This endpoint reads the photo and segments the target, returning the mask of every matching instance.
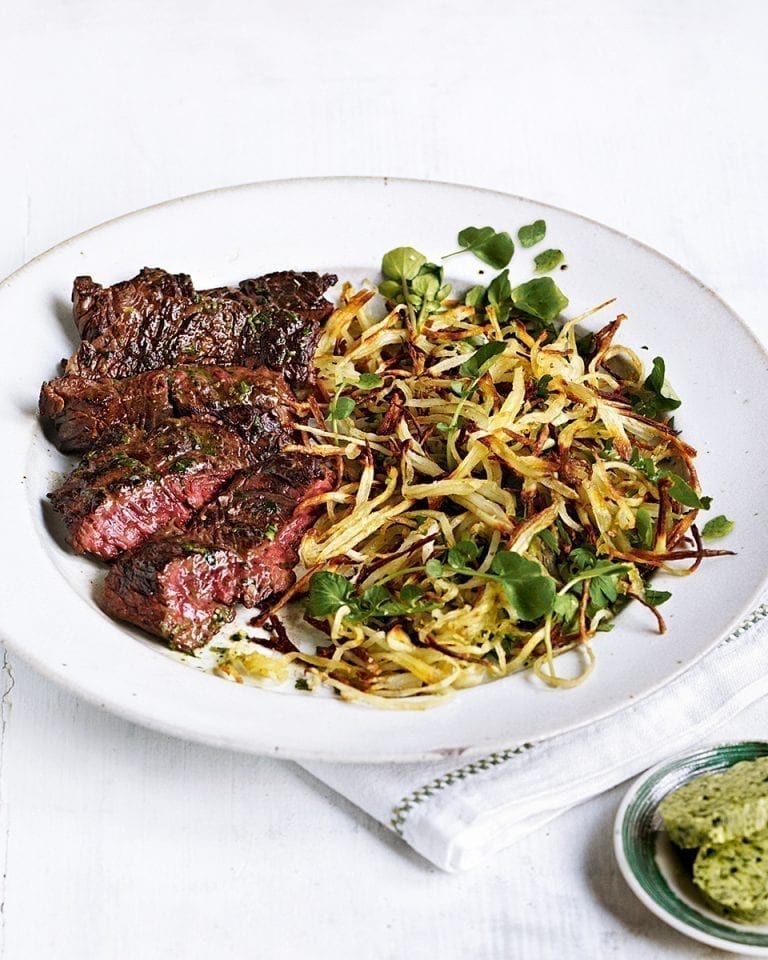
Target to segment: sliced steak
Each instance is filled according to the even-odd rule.
[[[174,648],[189,652],[207,643],[223,624],[233,619],[232,606],[239,601],[251,607],[272,595],[284,592],[294,581],[292,569],[298,561],[297,549],[303,534],[311,525],[318,509],[310,500],[332,488],[332,472],[319,460],[299,455],[279,455],[269,462],[238,475],[220,495],[198,514],[184,533],[169,538],[153,540],[120,558],[109,572],[104,585],[103,606],[110,615],[130,622],[166,640]]]
[[[144,268],[136,278],[105,287],[93,281],[90,276],[81,276],[74,279],[72,296],[74,320],[82,340],[94,340],[109,328],[122,322],[127,315],[160,316],[165,313],[172,314],[179,305],[194,299],[195,291],[191,278],[184,274],[173,275],[161,269]]]
[[[62,513],[68,529],[73,550],[78,553],[89,553],[104,559],[112,559],[123,551],[137,546],[152,535],[170,528],[182,529],[194,512],[210,501],[236,472],[254,463],[250,445],[237,433],[214,420],[190,417],[169,420],[151,432],[131,425],[110,431],[49,497],[55,509]]]
[[[252,369],[237,367],[199,366],[190,364],[140,374],[122,379],[94,379],[72,375],[56,379],[43,385],[40,396],[40,414],[53,423],[57,444],[62,451],[82,453],[90,450],[104,433],[112,426],[132,424],[149,431],[168,418],[210,413],[227,425],[236,429],[251,443],[257,457],[270,456],[285,442],[292,426],[291,407],[294,398],[282,375],[263,367]]]
[[[121,378],[156,369],[184,363],[270,367],[283,373],[292,385],[302,385],[313,378],[312,360],[322,322],[329,316],[334,307],[323,295],[336,281],[336,276],[285,271],[242,282],[235,288],[225,287],[196,292],[187,275],[172,275],[158,268],[145,268],[134,278],[104,289],[87,276],[75,279],[73,297],[75,320],[84,341],[66,364],[65,373],[94,378]]]

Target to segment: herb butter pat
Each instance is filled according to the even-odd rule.
[[[725,772],[701,776],[673,792],[661,802],[659,809],[669,835],[677,845],[686,849],[699,847],[693,866],[693,881],[709,905],[730,920],[748,923],[768,922],[768,756],[756,760],[737,763]]]
[[[683,848],[693,848],[708,844],[721,844],[768,828],[768,756],[756,760],[737,763],[726,772],[699,777],[667,796],[660,804],[660,812],[666,828],[673,842]]]
[[[768,829],[749,836],[740,837],[722,845],[706,845],[701,847],[694,862],[693,871],[694,882],[711,905],[719,912],[735,921],[758,923],[768,921]]]

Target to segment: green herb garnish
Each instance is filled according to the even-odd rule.
[[[644,599],[652,606],[656,607],[661,605],[671,598],[672,594],[668,591],[659,591],[648,588],[646,588],[644,592]]]
[[[348,397],[337,394],[329,405],[328,410],[328,415],[331,420],[336,421],[343,420],[349,417],[354,410],[356,405],[354,400]]]
[[[459,398],[459,402],[456,406],[452,419],[449,423],[437,423],[438,429],[446,435],[446,439],[456,430],[460,423],[463,406],[477,388],[482,377],[496,359],[506,348],[506,341],[491,341],[479,347],[460,367],[458,372],[470,381],[465,387],[461,381],[453,381],[450,388]]]
[[[409,246],[395,249],[384,255],[382,262],[382,269],[385,279],[379,286],[379,292],[390,302],[404,304],[407,310],[411,326],[415,329],[419,329],[426,316],[442,309],[443,301],[450,295],[451,285],[443,283],[443,268],[437,264],[429,263],[424,255]]]
[[[497,269],[502,269],[508,265],[514,253],[514,243],[508,232],[497,232],[490,226],[483,227],[466,227],[458,233],[457,241],[461,249],[445,256],[441,259],[447,259],[460,253],[470,252],[484,262]]]
[[[518,238],[520,243],[524,248],[528,248],[538,243],[543,240],[546,234],[546,224],[544,220],[540,219],[528,225],[522,226],[518,232]]]
[[[545,273],[555,269],[564,261],[564,255],[562,251],[558,249],[548,249],[537,255],[534,260],[536,272],[541,273]]]
[[[550,277],[543,277],[530,280],[516,287],[512,292],[512,299],[516,308],[524,312],[547,322],[553,321],[568,304],[568,299]]]
[[[654,533],[654,526],[650,514],[647,509],[643,507],[639,507],[635,513],[636,524],[635,530],[640,546],[647,549],[651,549],[653,545]]]
[[[390,251],[383,256],[381,268],[383,274],[388,280],[399,281],[408,281],[413,279],[418,273],[420,269],[426,262],[427,258],[423,254],[411,247],[399,247]]]
[[[682,403],[674,394],[666,381],[665,374],[665,363],[662,357],[654,357],[651,373],[644,381],[642,388],[635,388],[631,391],[633,409],[642,415],[650,418],[663,421],[667,413],[678,408]]]
[[[719,515],[709,520],[704,526],[701,532],[702,539],[718,539],[727,535],[733,530],[735,523],[723,515]]]
[[[428,611],[435,608],[436,604],[419,602],[423,592],[416,586],[404,587],[397,598],[382,584],[374,585],[360,594],[346,577],[327,571],[321,571],[311,576],[307,608],[309,615],[316,618],[335,615],[344,605],[349,609],[345,618],[358,624]]]
[[[670,496],[682,504],[691,508],[708,510],[711,506],[712,498],[698,495],[689,484],[678,475],[670,471],[663,471],[663,475],[671,479],[672,483],[669,489]]]

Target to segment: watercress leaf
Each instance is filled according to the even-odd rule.
[[[657,393],[660,393],[665,383],[665,361],[660,357],[654,357],[652,364],[652,369],[650,373],[646,378],[644,382],[645,387]]]
[[[451,293],[452,288],[452,284],[443,284],[439,289],[437,295],[435,299],[440,303],[441,303],[449,297]]]
[[[552,375],[544,374],[537,382],[535,394],[537,398],[546,398],[549,393],[549,384],[553,379]]]
[[[419,599],[423,595],[423,591],[417,584],[407,584],[400,590],[400,600],[408,605]]]
[[[549,549],[556,553],[558,549],[558,540],[555,534],[550,529],[546,529],[539,532],[538,536],[546,545]]]
[[[642,456],[637,448],[633,447],[630,455],[629,464],[637,469],[652,481],[657,481],[661,475],[655,463],[652,458]]]
[[[647,588],[644,592],[644,597],[647,602],[653,606],[659,606],[671,598],[672,594],[668,591],[658,591]]]
[[[507,322],[513,305],[511,299],[495,306],[494,308],[497,322],[501,325],[503,325]]]
[[[582,546],[573,549],[569,555],[569,562],[572,569],[577,572],[593,567],[597,562],[595,554],[589,547]]]
[[[639,507],[635,513],[636,524],[635,529],[641,546],[650,549],[653,543],[654,526],[650,514],[644,507]]]
[[[328,416],[333,420],[341,420],[345,419],[351,415],[355,407],[355,401],[349,397],[341,396],[336,396],[328,408]]]
[[[447,558],[447,562],[449,566],[456,570],[466,568],[479,554],[479,547],[473,541],[468,538],[462,538],[448,551]]]
[[[528,281],[516,287],[512,292],[512,299],[516,308],[522,311],[545,321],[552,322],[568,304],[568,299],[550,277],[542,277]]]
[[[709,520],[704,526],[701,532],[701,536],[705,539],[717,539],[725,536],[733,530],[735,523],[723,515],[720,515]]]
[[[491,565],[491,572],[503,577],[523,578],[541,575],[542,570],[539,564],[534,561],[526,559],[516,552],[504,550],[499,550],[495,555]]]
[[[614,461],[618,459],[618,455],[613,444],[613,440],[609,438],[603,445],[600,455],[602,459]]]
[[[514,253],[514,243],[508,232],[500,232],[492,236],[481,246],[474,249],[475,256],[496,269],[503,269],[508,265]]]
[[[531,224],[522,226],[518,232],[518,238],[521,245],[525,248],[529,248],[544,239],[546,232],[546,225],[545,221],[540,219],[535,221]]]
[[[622,574],[628,571],[632,566],[627,563],[617,563],[607,560],[595,562],[592,566],[580,572],[579,577],[582,580],[614,575]]]
[[[645,380],[642,387],[632,391],[632,406],[639,413],[650,418],[659,420],[663,419],[667,413],[676,409],[680,406],[681,402],[674,393],[665,378],[665,364],[663,358],[657,356],[653,361],[651,372]]]
[[[511,286],[509,280],[509,270],[505,269],[495,277],[489,286],[487,292],[488,302],[496,306],[500,305],[511,298]]]
[[[590,598],[594,604],[600,608],[608,606],[618,598],[618,592],[615,577],[603,575],[592,579],[590,582]]]
[[[444,269],[442,265],[431,262],[425,262],[420,268],[418,272],[418,276],[425,275],[429,275],[433,276],[437,279],[439,284],[442,284],[444,273]]]
[[[400,616],[415,611],[417,608],[409,606],[399,601],[391,600],[376,608],[373,612],[373,616],[378,617],[387,617]]]
[[[361,390],[370,390],[378,388],[382,386],[384,382],[382,377],[377,374],[371,373],[364,373],[360,375],[357,385],[357,388]]]
[[[488,241],[495,233],[494,229],[490,226],[482,227],[476,227],[470,226],[460,231],[457,238],[459,245],[466,250],[471,252],[477,247]]]
[[[458,239],[459,246],[468,252],[472,252],[481,260],[497,269],[502,269],[508,265],[514,252],[514,243],[510,235],[506,232],[495,232],[493,227],[468,227],[459,232]]]
[[[476,307],[482,306],[482,304],[486,294],[486,290],[483,286],[479,285],[471,288],[464,294],[464,303],[469,306]]]
[[[506,343],[503,341],[490,341],[477,349],[473,355],[460,366],[459,371],[462,376],[472,379],[479,379],[488,368],[494,359],[506,350]]]
[[[480,550],[477,544],[472,540],[468,538],[463,538],[456,542],[455,546],[462,556],[469,560],[474,560],[478,557]]]
[[[452,428],[451,424],[443,422],[439,422],[436,426],[440,432],[445,433],[451,432]]]
[[[574,619],[578,611],[579,602],[575,595],[571,593],[567,593],[560,595],[556,595],[553,604],[553,614],[564,623],[567,623]]]
[[[428,300],[436,300],[440,285],[439,279],[431,274],[420,274],[415,277],[411,283],[411,287],[414,293]]]
[[[505,593],[510,603],[521,620],[533,621],[546,614],[551,612],[556,594],[556,585],[553,578],[543,575],[515,579],[504,577],[501,582]]]
[[[606,608],[609,604],[609,600],[604,594],[601,588],[601,582],[602,578],[597,577],[589,581],[589,599],[593,608],[598,610]]]
[[[537,255],[534,260],[536,272],[543,273],[553,270],[562,263],[564,259],[564,255],[562,251],[558,249],[548,249]]]
[[[378,287],[380,294],[388,300],[397,301],[402,299],[402,284],[394,280],[384,280]]]
[[[384,585],[373,585],[364,591],[361,598],[364,605],[370,609],[374,609],[392,600],[392,596],[389,590]]]
[[[423,254],[411,247],[399,247],[390,251],[383,256],[381,270],[386,279],[400,281],[410,281],[417,275],[427,259]]]
[[[669,493],[671,497],[680,503],[691,508],[708,510],[711,506],[712,498],[704,496],[699,496],[691,486],[680,476],[670,471],[666,470],[662,473],[673,481],[669,489]]]
[[[681,401],[673,393],[666,381],[665,372],[665,363],[662,357],[655,357],[652,364],[652,371],[644,382],[644,386],[649,390],[656,394],[659,399],[665,401],[669,410],[677,409],[680,405]]]
[[[441,562],[435,558],[431,558],[425,565],[425,571],[429,577],[433,578],[442,576],[443,570],[443,566]]]
[[[464,390],[464,383],[461,381],[451,381],[450,388],[451,392],[458,396],[461,396]]]
[[[589,332],[583,336],[576,339],[577,353],[584,359],[590,358],[592,354],[595,341],[595,337],[593,333]]]
[[[352,606],[354,599],[354,587],[348,579],[338,574],[328,571],[320,571],[313,574],[310,580],[307,608],[307,612],[311,617],[319,618],[335,614],[342,605]]]

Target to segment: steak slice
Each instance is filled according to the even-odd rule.
[[[233,605],[239,601],[251,607],[275,594],[280,594],[293,584],[300,540],[313,521],[318,509],[311,499],[333,488],[332,472],[319,460],[300,455],[279,455],[265,464],[239,474],[213,502],[201,511],[183,534],[151,541],[120,558],[109,571],[104,585],[103,608],[111,615],[134,624],[165,639],[174,649],[190,652],[206,644],[220,627],[234,617]]]
[[[123,551],[137,546],[152,535],[170,528],[182,529],[194,512],[211,500],[236,472],[253,463],[249,444],[241,436],[212,419],[185,418],[168,420],[155,430],[148,431],[134,425],[111,430],[49,497],[55,509],[62,513],[69,532],[71,546],[76,553],[89,553],[104,559],[112,559]]]
[[[121,378],[156,369],[186,363],[257,367],[263,365],[282,372],[291,385],[302,385],[313,378],[312,360],[321,325],[334,308],[323,294],[338,280],[334,275],[288,271],[269,274],[261,278],[242,281],[238,287],[225,287],[196,292],[188,275],[171,275],[160,268],[144,268],[135,278],[104,288],[89,277],[75,278],[73,296],[75,321],[84,341],[66,364],[64,373],[94,378]]]
[[[171,274],[161,269],[144,268],[137,277],[106,288],[94,282],[90,276],[81,276],[74,279],[72,296],[74,320],[82,340],[93,340],[133,311],[146,316],[161,314],[165,311],[172,312],[177,305],[193,299],[195,291],[190,277],[184,274]]]
[[[211,414],[243,435],[251,444],[257,457],[265,457],[274,453],[287,438],[292,425],[291,409],[293,394],[281,375],[264,367],[255,370],[241,367],[198,366],[190,364],[140,374],[122,379],[97,380],[73,375],[62,377],[42,385],[39,408],[41,415],[52,422],[58,446],[63,452],[87,452],[110,427],[130,423],[149,431],[168,418],[192,415]]]

